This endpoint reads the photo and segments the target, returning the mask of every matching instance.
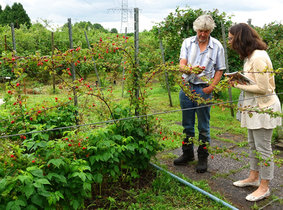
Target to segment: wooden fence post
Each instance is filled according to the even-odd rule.
[[[139,61],[138,57],[139,51],[139,10],[138,8],[134,8],[134,40],[135,54],[134,59],[135,57],[135,69],[136,67],[135,75],[135,80],[136,81],[133,83],[137,85],[133,85],[136,87],[135,91],[135,95],[138,100],[139,94],[139,88],[137,84],[138,82],[137,82],[139,78],[138,79],[139,75],[137,69],[138,69]],[[137,116],[139,115],[139,111],[138,113],[139,106],[137,104],[137,107],[135,109],[135,115]]]
[[[225,30],[222,20],[221,22],[222,34],[224,49],[225,53],[225,57],[226,71],[227,72],[229,73],[228,56],[227,50],[226,39]],[[230,104],[232,105],[232,94],[231,87],[228,88],[228,89]],[[230,110],[231,112],[231,116],[234,117],[234,111],[232,106],[231,106]]]
[[[53,61],[54,53],[54,32],[51,32],[51,42],[52,56],[52,61]],[[55,71],[53,62],[52,62],[52,66],[53,76],[53,93],[55,94],[56,93],[55,84],[56,80],[55,82]]]
[[[168,74],[166,70],[165,71],[165,80],[167,88],[168,95],[169,99],[170,106],[173,107],[171,96],[170,87],[168,79]],[[162,59],[163,64],[165,64],[164,51],[161,37],[159,37],[160,43],[160,47],[161,51]],[[160,29],[158,29],[158,33],[160,34]]]
[[[73,46],[72,31],[71,18],[68,18],[68,23],[69,33],[70,49],[73,49]],[[72,90],[73,88],[74,102],[74,106],[78,107],[77,94],[75,87],[73,85]],[[73,62],[71,64],[72,80],[73,82],[76,78],[75,73],[75,66]],[[76,124],[78,124],[78,118],[77,120],[78,112],[75,113],[76,117]]]
[[[92,60],[94,64],[94,67],[98,82],[99,87],[101,87],[101,83],[97,69],[96,63],[92,55]],[[90,45],[86,31],[84,31],[85,36],[87,43],[89,49],[90,49]]]
[[[122,66],[122,76],[123,74],[122,83],[122,98],[124,95],[124,85],[125,71],[125,67]],[[125,27],[125,41],[127,37],[127,27]],[[122,62],[123,64],[123,61]]]

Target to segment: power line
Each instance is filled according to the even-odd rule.
[[[121,0],[121,8],[111,8],[107,10],[109,11],[116,12],[121,12],[121,24],[120,33],[128,32],[132,32],[133,30],[133,8],[129,8],[128,5],[128,0]]]

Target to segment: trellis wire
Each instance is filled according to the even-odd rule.
[[[252,97],[250,98],[239,100],[235,100],[210,104],[196,107],[183,109],[172,110],[160,112],[144,115],[135,116],[117,119],[115,119],[104,121],[92,123],[76,125],[71,126],[61,127],[50,129],[43,130],[37,131],[33,131],[24,133],[1,136],[0,135],[0,139],[3,138],[13,137],[17,136],[26,135],[30,134],[47,132],[52,131],[62,130],[72,128],[76,128],[95,125],[101,124],[112,123],[120,121],[129,120],[138,118],[142,118],[146,117],[159,115],[173,113],[177,112],[190,110],[199,109],[207,107],[220,105],[225,104],[229,104],[241,101],[250,100],[254,99],[255,98],[260,98],[269,96],[274,95],[279,95],[283,94],[283,92],[280,93],[270,94],[269,95]]]

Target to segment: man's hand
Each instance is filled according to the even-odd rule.
[[[205,67],[201,66],[187,67],[189,66],[181,66],[180,64],[180,72],[187,74],[191,74],[193,73],[198,75],[199,74],[205,70]]]
[[[213,91],[214,87],[213,86],[210,86],[206,87],[202,89],[205,94],[209,94]]]

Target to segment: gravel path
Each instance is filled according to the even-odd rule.
[[[166,165],[169,171],[175,174],[181,173],[185,176],[192,180],[207,180],[212,190],[217,191],[228,201],[232,203],[233,206],[240,209],[251,209],[255,204],[254,202],[250,202],[245,200],[246,195],[254,191],[256,188],[252,187],[238,188],[232,185],[233,182],[244,178],[248,175],[249,170],[248,158],[242,157],[238,160],[235,160],[230,157],[225,157],[220,154],[214,155],[213,160],[210,155],[208,162],[208,172],[201,174],[196,173],[195,170],[196,161],[192,162],[185,166],[173,166],[173,156],[178,157],[182,152],[180,148],[170,151],[164,151],[157,156],[160,163]],[[270,183],[270,187],[272,195],[265,199],[256,203],[257,207],[260,209],[276,210],[283,209],[283,205],[278,200],[278,198],[283,198],[282,179],[283,181],[283,167],[278,168],[276,165],[274,174],[275,178]],[[232,153],[238,154],[242,152],[242,151],[247,152],[249,148],[245,147],[241,148],[233,145],[234,144],[216,140],[212,140],[211,146],[214,147],[214,146],[231,148]],[[228,134],[221,134],[220,138],[231,139],[237,142],[242,141],[247,141],[241,136],[232,135]],[[275,158],[283,158],[282,151],[282,153]],[[197,153],[195,147],[195,156]]]

